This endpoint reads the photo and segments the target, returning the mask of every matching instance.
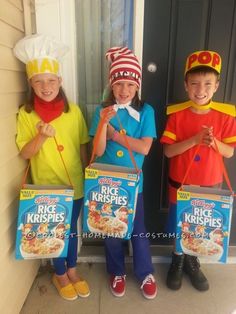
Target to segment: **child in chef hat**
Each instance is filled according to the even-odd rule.
[[[20,156],[24,159],[30,159],[31,163],[31,172],[33,183],[41,185],[68,185],[68,177],[57,149],[60,149],[67,168],[68,173],[75,191],[72,213],[71,230],[72,237],[69,240],[68,254],[66,258],[55,258],[53,262],[55,269],[55,273],[53,276],[53,282],[59,293],[64,299],[73,300],[79,296],[86,297],[90,294],[89,288],[87,282],[79,277],[76,271],[77,251],[77,247],[78,237],[73,235],[77,234],[77,223],[83,199],[83,170],[87,163],[87,145],[89,138],[86,125],[80,109],[77,105],[69,102],[62,88],[62,80],[60,72],[60,63],[61,59],[69,50],[67,46],[54,38],[46,35],[34,34],[36,35],[27,36],[16,43],[13,52],[17,58],[26,64],[26,70],[30,88],[30,99],[20,108],[17,123],[17,135],[16,142],[20,151]],[[57,139],[58,147],[55,146],[55,135]]]

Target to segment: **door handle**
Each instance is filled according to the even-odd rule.
[[[148,63],[147,67],[147,71],[153,73],[155,73],[157,71],[157,67],[156,63],[152,62]]]

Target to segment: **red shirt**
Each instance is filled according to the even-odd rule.
[[[185,140],[195,135],[201,131],[203,125],[213,127],[213,134],[218,140],[232,146],[236,146],[236,122],[235,118],[227,114],[211,109],[207,114],[197,114],[193,112],[189,108],[173,113],[169,116],[165,130],[161,138],[160,143],[171,144]],[[211,186],[223,182],[223,176],[222,167],[219,154],[211,147],[205,145],[201,145],[199,150],[191,167],[189,174],[184,183],[189,184],[207,186]],[[170,158],[170,162],[169,175],[172,180],[182,183],[184,176],[196,150],[197,145],[181,154]]]

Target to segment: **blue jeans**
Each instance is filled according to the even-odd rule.
[[[62,275],[66,273],[67,269],[68,268],[72,268],[76,266],[77,258],[78,237],[77,228],[78,217],[79,217],[81,206],[84,198],[80,198],[82,199],[74,200],[73,205],[72,212],[71,225],[69,242],[68,247],[68,254],[66,258],[54,258],[53,260],[53,264],[55,269],[55,273],[58,275]]]
[[[151,259],[151,256],[149,240],[146,236],[146,229],[144,223],[143,193],[139,193],[137,202],[136,211],[134,222],[134,228],[131,237],[131,241],[133,249],[133,266],[135,275],[137,279],[141,281],[149,274],[153,273],[154,271]],[[105,248],[107,268],[107,272],[112,275],[125,275],[125,260],[123,244],[123,239],[109,237],[105,239]]]

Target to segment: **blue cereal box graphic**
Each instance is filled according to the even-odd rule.
[[[107,236],[111,236],[120,238],[129,239],[133,229],[133,222],[135,213],[138,190],[139,176],[135,170],[130,168],[97,163],[94,163],[85,169],[85,198],[83,218],[83,231],[95,234]]]
[[[190,255],[202,257],[212,261],[226,263],[227,261],[232,212],[233,200],[233,196],[231,191],[200,187],[187,186],[183,186],[183,188],[177,192],[177,229],[176,246],[177,252],[183,252]]]
[[[60,186],[48,186],[26,185],[20,192],[19,208],[18,215],[16,239],[16,249],[15,253],[16,259],[31,259],[65,257],[67,256],[68,244],[70,232],[71,219],[74,191],[70,187]]]

